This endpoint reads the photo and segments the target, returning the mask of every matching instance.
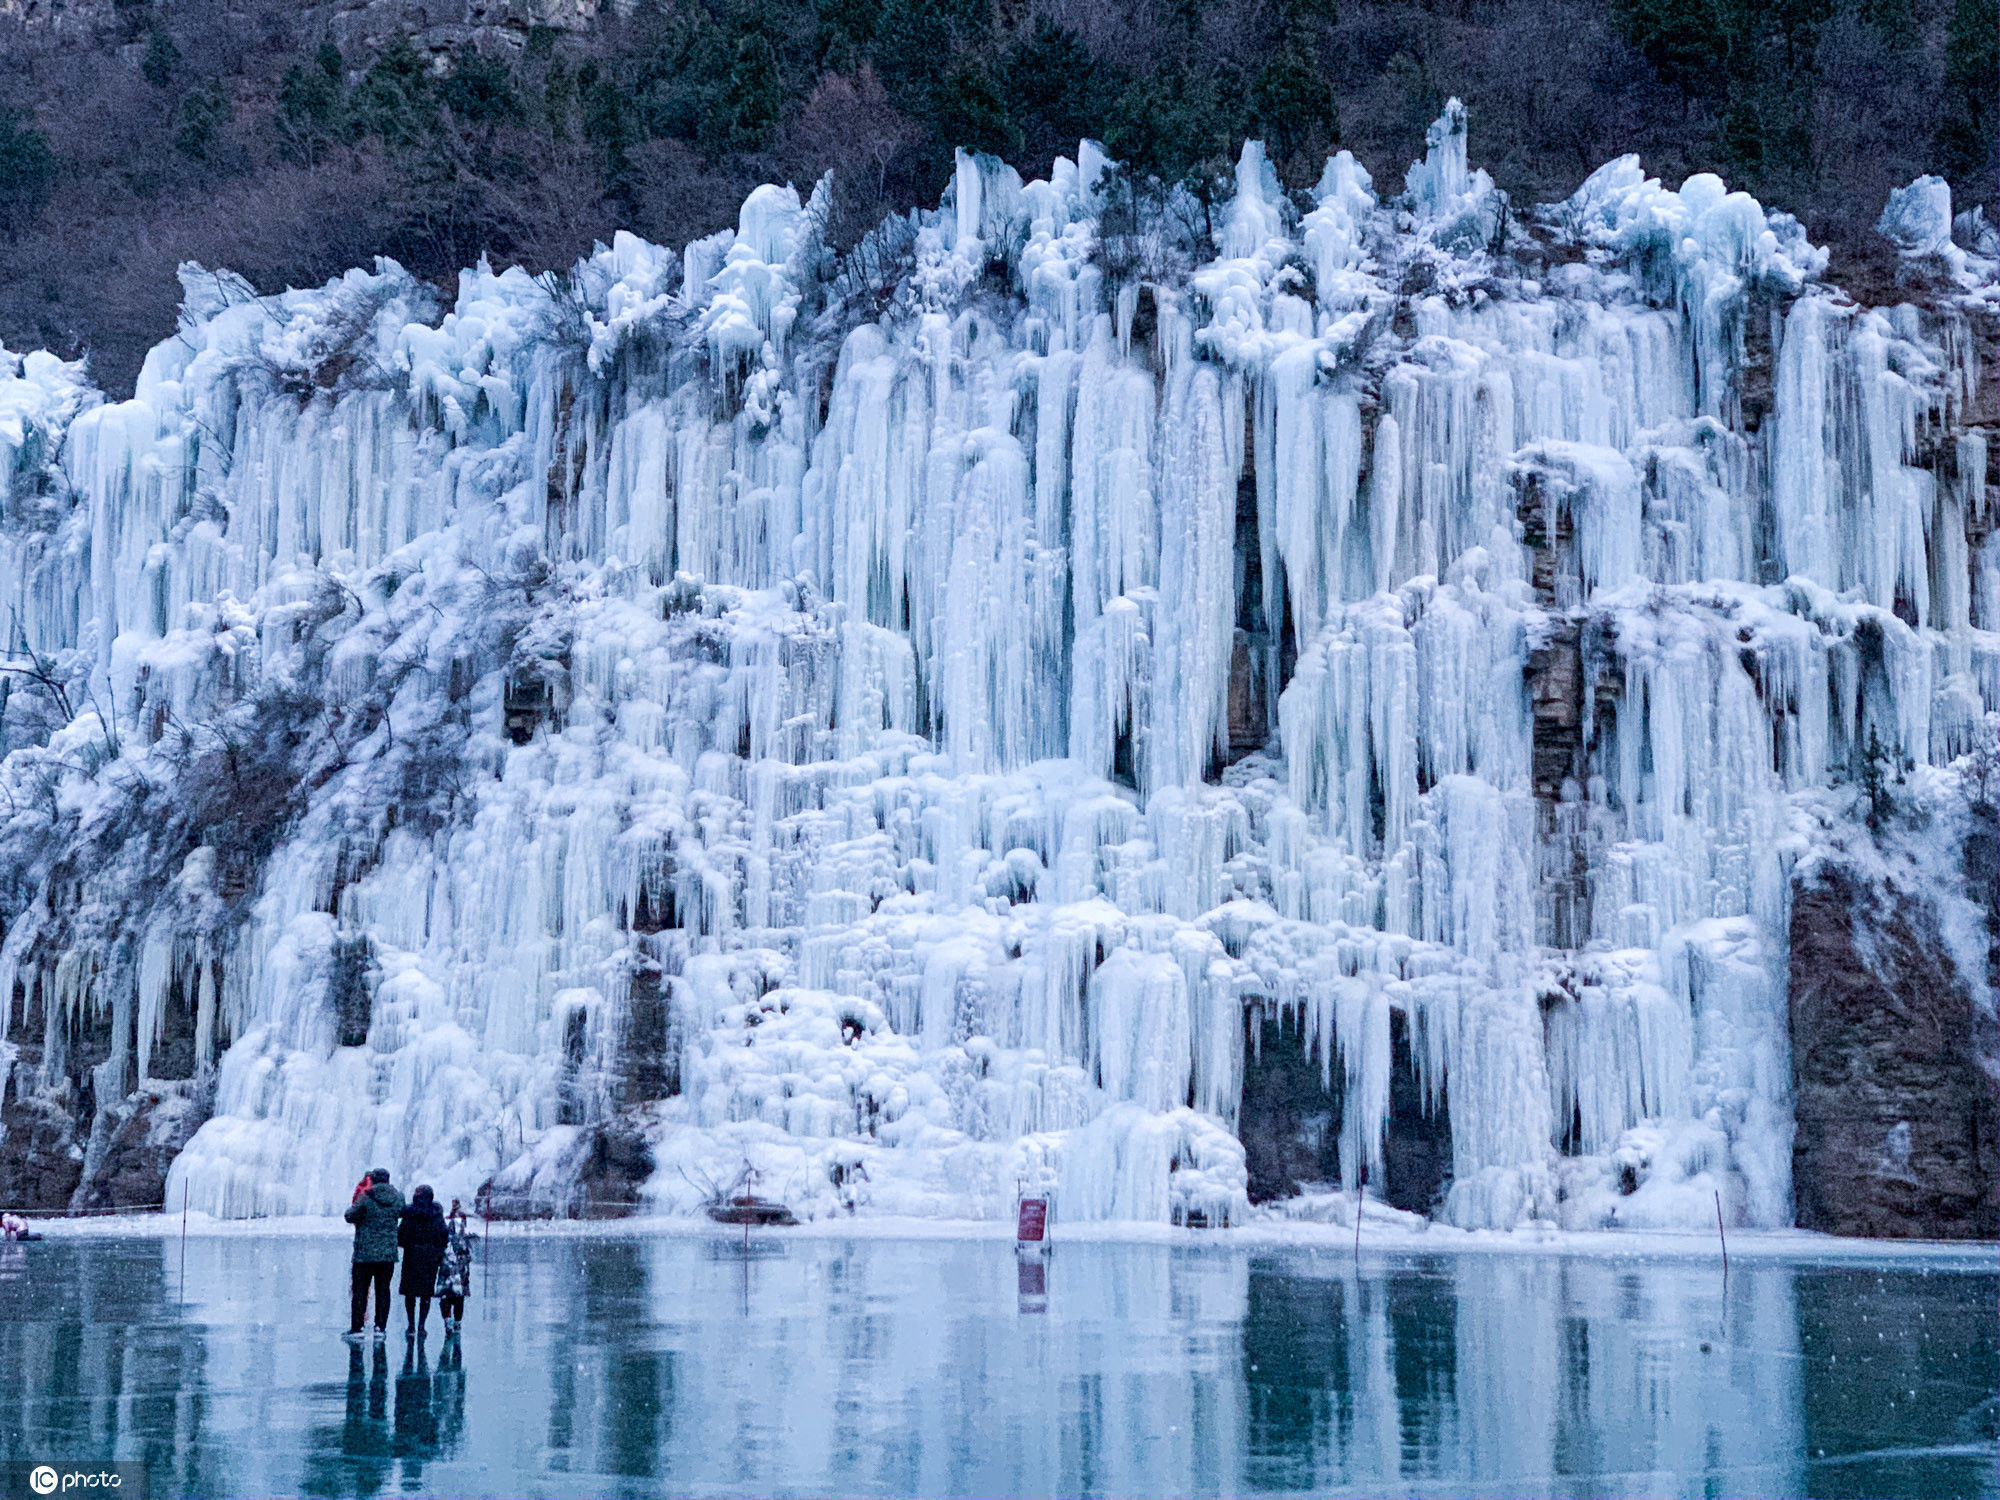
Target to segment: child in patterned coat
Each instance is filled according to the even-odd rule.
[[[448,1338],[458,1333],[463,1321],[464,1301],[469,1292],[472,1261],[472,1251],[466,1216],[458,1200],[454,1199],[447,1220],[447,1243],[437,1281],[440,1309]]]

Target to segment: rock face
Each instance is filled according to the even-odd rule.
[[[408,36],[420,52],[443,55],[466,43],[486,52],[519,47],[534,27],[567,30],[588,26],[604,7],[595,0],[440,0],[337,0],[308,12],[308,22],[316,22],[345,49],[378,49],[398,34]]]
[[[70,1206],[86,1211],[132,1211],[165,1208],[165,1182],[173,1160],[208,1116],[213,1098],[213,1075],[185,1083],[153,1081],[113,1107],[100,1111],[94,1123],[90,1146],[80,1170],[80,1189]]]
[[[656,1167],[649,1140],[659,1127],[657,1108],[642,1104],[594,1125],[562,1128],[545,1141],[545,1151],[481,1187],[469,1202],[480,1216],[503,1220],[622,1218],[642,1210],[644,1190]]]
[[[1238,1135],[1245,1149],[1249,1199],[1254,1203],[1282,1200],[1308,1187],[1341,1181],[1340,1135],[1345,1093],[1343,1069],[1326,1070],[1298,1025],[1288,1016],[1251,1015],[1247,1020],[1246,1057]],[[1370,1178],[1371,1188],[1393,1207],[1428,1214],[1437,1210],[1452,1180],[1452,1140],[1448,1108],[1442,1100],[1426,1101],[1412,1060],[1407,1023],[1397,1016],[1391,1026],[1390,1112],[1378,1174]]]
[[[1254,1203],[1285,1199],[1299,1192],[1300,1184],[1333,1182],[1339,1179],[1339,1126],[1342,1104],[1339,1073],[1329,1078],[1294,1020],[1288,1017],[1252,1016],[1245,1027],[1258,1026],[1260,1033],[1246,1037],[1246,1060],[1238,1133],[1245,1149],[1249,1199]]]
[[[534,27],[573,31],[590,25],[602,11],[629,13],[631,5],[601,4],[599,0],[333,0],[300,8],[299,31],[307,37],[325,32],[343,46],[361,44],[377,48],[399,33],[409,36],[420,50],[439,51],[463,41],[519,44]],[[27,25],[85,29],[115,24],[131,7],[122,0],[0,0],[0,16]],[[247,12],[239,17],[247,27],[251,20]]]
[[[1794,1186],[1798,1226],[1831,1233],[1899,1238],[1982,1238],[2000,1234],[2000,1078],[1996,1078],[1991,1017],[1981,1012],[1947,954],[1932,907],[1907,897],[1889,904],[1850,871],[1836,870],[1795,894],[1791,923],[1790,1004],[1796,1096]]]
[[[6,1105],[0,1108],[0,1201],[11,1207],[43,1211],[65,1209],[81,1178],[84,1152],[76,1140],[76,1119],[61,1097],[46,1093],[20,1098],[10,1086]]]

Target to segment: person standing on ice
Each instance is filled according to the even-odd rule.
[[[416,1186],[410,1204],[402,1210],[396,1242],[404,1249],[401,1289],[406,1309],[406,1336],[414,1340],[425,1333],[431,1301],[436,1292],[436,1279],[449,1242],[446,1223],[429,1185]]]
[[[401,1192],[391,1185],[389,1170],[377,1167],[369,1173],[370,1188],[344,1213],[345,1220],[355,1226],[349,1339],[360,1338],[371,1286],[375,1296],[375,1337],[384,1337],[389,1312],[391,1275],[397,1255],[398,1231],[404,1204]]]
[[[437,1283],[440,1310],[448,1339],[458,1333],[462,1325],[464,1301],[469,1292],[471,1249],[466,1215],[455,1198],[450,1212],[446,1217],[447,1241]]]

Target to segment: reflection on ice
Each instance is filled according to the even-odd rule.
[[[1386,1260],[1373,1251],[1236,1253],[1216,1244],[1059,1243],[1051,1260],[1020,1258],[1006,1241],[772,1239],[746,1261],[735,1238],[556,1238],[530,1233],[497,1237],[461,1342],[351,1351],[340,1343],[341,1244],[224,1238],[190,1244],[190,1306],[174,1308],[162,1249],[153,1242],[50,1241],[32,1283],[0,1282],[0,1425],[10,1450],[152,1460],[159,1493],[487,1494],[497,1489],[591,1493],[642,1483],[653,1493],[990,1495],[1274,1492],[1553,1495],[1991,1493],[2000,1470],[1990,1410],[2000,1372],[2000,1279],[1963,1263],[1797,1265],[1757,1257],[1722,1275],[1712,1262],[1483,1253]]]
[[[1048,1286],[1050,1270],[1050,1254],[1047,1249],[1017,1248],[1017,1271],[1018,1309],[1022,1314],[1045,1313],[1048,1309]]]
[[[323,1430],[315,1436],[301,1483],[304,1495],[374,1493],[392,1485],[407,1491],[422,1488],[425,1465],[435,1460],[451,1460],[459,1454],[465,1433],[465,1381],[460,1340],[447,1339],[433,1366],[430,1341],[408,1343],[392,1381],[388,1347],[379,1343],[369,1353],[358,1347],[349,1349],[344,1414],[336,1446],[328,1442]]]

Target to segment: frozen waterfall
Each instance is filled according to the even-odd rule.
[[[1380,1189],[1387,1144],[1412,1112],[1450,1124],[1440,1218],[1465,1227],[1712,1223],[1790,1223],[1792,1127],[1785,957],[1790,871],[1812,837],[1796,810],[1877,758],[1945,768],[2000,705],[2000,563],[1983,440],[1953,424],[1974,393],[1973,304],[1865,309],[1836,292],[1797,223],[1702,175],[1669,192],[1626,157],[1561,204],[1523,213],[1468,163],[1465,112],[1453,101],[1395,199],[1343,152],[1310,195],[1287,195],[1253,142],[1208,242],[1187,199],[1109,215],[1134,190],[1088,141],[1043,182],[964,156],[940,209],[889,220],[845,257],[825,243],[828,189],[758,188],[730,230],[673,252],[622,233],[562,278],[468,269],[449,308],[392,263],[277,297],[190,264],[180,333],[152,351],[131,401],[106,402],[71,364],[0,351],[0,596],[16,664],[0,714],[9,922],[0,961],[10,1091],[64,1100],[86,1034],[94,1110],[140,1093],[196,1131],[174,1158],[166,1198],[226,1215],[334,1212],[363,1168],[566,1213],[603,1177],[609,1138],[642,1143],[648,1208],[687,1213],[748,1163],[804,1214],[857,1193],[869,1212],[1000,1216],[1022,1183],[1053,1185],[1067,1215],[1231,1223],[1249,1212],[1238,1109],[1266,1017],[1284,1017],[1338,1100],[1338,1187]]]

